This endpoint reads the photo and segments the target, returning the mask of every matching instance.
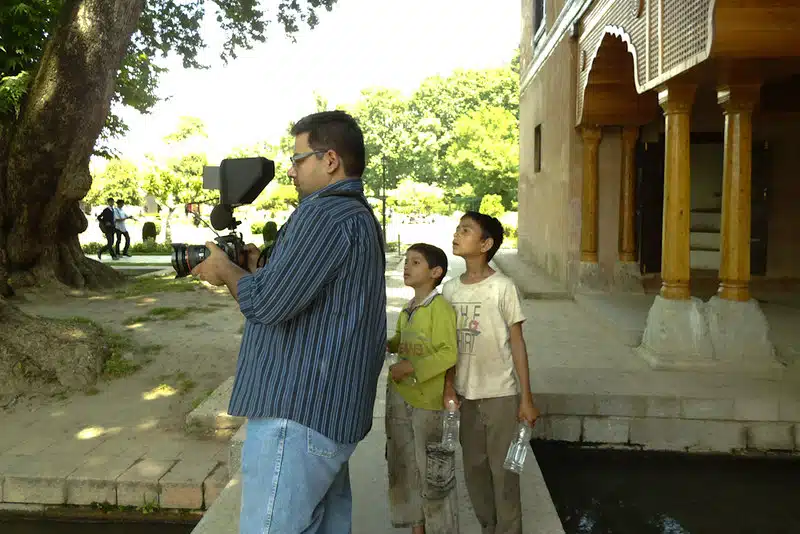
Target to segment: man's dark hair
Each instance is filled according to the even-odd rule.
[[[469,211],[464,214],[462,218],[469,218],[476,222],[481,229],[482,233],[482,240],[493,238],[493,245],[486,254],[487,261],[491,261],[503,242],[504,232],[502,224],[497,218],[475,211]]]
[[[447,272],[448,266],[447,256],[443,250],[435,246],[424,243],[417,243],[410,246],[408,250],[411,251],[415,251],[423,255],[428,265],[428,269],[432,269],[438,267],[442,267],[442,274],[435,282],[434,287],[438,286],[441,283]]]
[[[349,177],[362,177],[365,167],[365,150],[363,134],[355,119],[345,112],[336,110],[317,113],[306,116],[296,123],[291,130],[291,135],[296,136],[305,133],[309,134],[308,142],[311,148],[315,150],[334,150],[341,159],[345,173]]]
[[[118,199],[117,198],[116,203],[120,205],[124,205],[124,200],[122,199]]]
[[[110,197],[108,198],[107,199],[107,203],[112,204],[114,203],[114,199]]]

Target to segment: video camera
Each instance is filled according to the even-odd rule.
[[[231,261],[246,268],[244,255],[245,245],[241,235],[235,231],[240,223],[233,216],[233,208],[253,202],[275,176],[275,165],[273,161],[263,157],[250,158],[224,159],[219,166],[219,179],[220,203],[213,209],[210,217],[211,225],[217,236],[214,241],[226,254]],[[205,260],[211,253],[205,245],[189,245],[182,243],[173,243],[172,264],[178,278],[188,276],[194,268]],[[221,231],[229,229],[231,234],[221,236],[215,231]]]

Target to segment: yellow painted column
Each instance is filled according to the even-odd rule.
[[[660,293],[663,298],[675,300],[690,299],[690,213],[691,209],[690,186],[690,116],[696,90],[696,85],[668,85],[658,93],[659,103],[664,110],[666,131],[664,201],[662,239],[662,285]]]
[[[719,88],[717,94],[719,104],[724,108],[725,126],[722,211],[720,284],[718,292],[720,298],[733,301],[748,301],[750,297],[749,285],[750,277],[751,198],[752,151],[752,112],[760,96],[760,85],[747,85],[745,86],[728,86]]]
[[[583,177],[582,200],[581,243],[581,262],[598,263],[598,215],[599,193],[598,170],[598,156],[599,144],[602,137],[602,130],[598,127],[583,127],[582,131],[583,147]]]
[[[622,134],[621,188],[620,199],[619,261],[624,262],[636,262],[635,236],[634,230],[635,222],[635,177],[636,173],[635,162],[635,149],[639,134],[639,127],[623,127]]]

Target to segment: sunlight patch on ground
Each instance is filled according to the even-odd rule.
[[[153,389],[149,391],[142,394],[143,400],[154,400],[160,398],[172,396],[177,394],[177,390],[170,386],[166,384],[161,384]]]
[[[150,430],[156,427],[158,423],[158,420],[154,419],[149,419],[138,425],[137,424],[137,429],[142,430]]]
[[[64,411],[57,411],[50,413],[51,417],[60,417],[66,414],[65,413]]]
[[[88,300],[93,301],[105,301],[110,300],[110,297],[106,295],[99,295],[97,296],[92,296],[88,298]]]
[[[75,437],[80,440],[88,440],[97,438],[104,435],[112,434],[116,434],[120,432],[122,428],[116,427],[108,429],[101,427],[92,426],[94,427],[87,427],[78,432]]]
[[[141,323],[136,323],[128,325],[126,325],[126,329],[132,330],[135,329],[141,328],[143,325],[143,323],[139,322]]]

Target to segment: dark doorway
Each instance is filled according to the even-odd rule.
[[[636,236],[640,267],[642,274],[657,273],[661,271],[662,246],[662,234],[664,194],[664,144],[662,140],[658,142],[640,142],[637,147],[636,161],[637,169],[636,200]]]
[[[657,142],[640,142],[637,147],[636,161],[637,169],[636,200],[636,236],[640,267],[642,274],[658,273],[661,269],[664,190],[664,151],[665,141],[663,134]],[[753,146],[752,156],[751,233],[751,275],[765,275],[767,270],[768,229],[769,209],[770,157],[767,142],[756,142]],[[692,133],[692,144],[723,144],[723,138],[721,133]]]

